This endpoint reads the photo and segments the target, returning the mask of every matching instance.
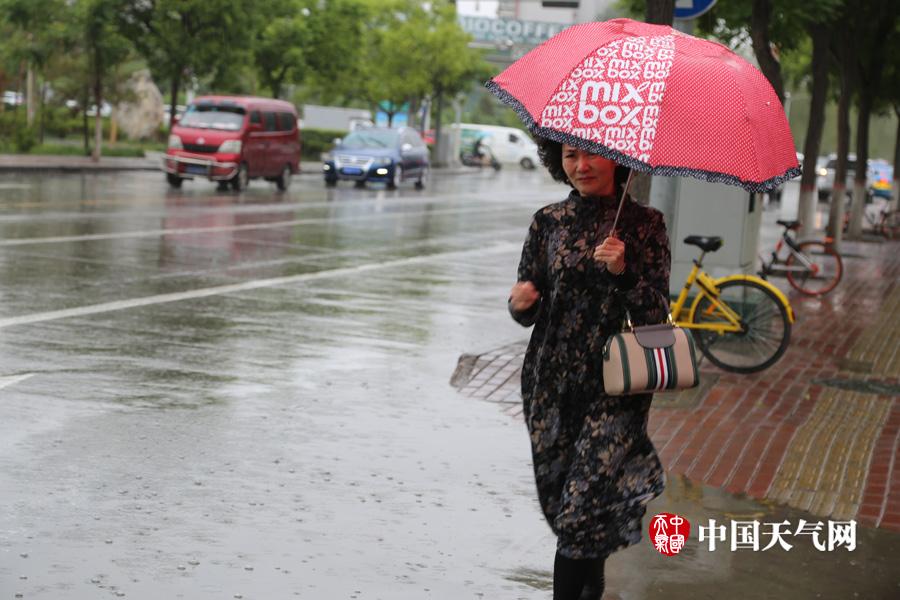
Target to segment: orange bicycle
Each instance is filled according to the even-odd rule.
[[[789,233],[798,230],[800,221],[779,220],[776,222],[784,228],[781,238],[772,253],[769,261],[761,260],[762,265],[758,275],[764,279],[771,275],[785,275],[791,286],[802,293],[813,296],[823,295],[834,289],[842,278],[843,268],[841,256],[834,248],[830,239],[798,241]],[[788,253],[782,257],[781,252],[785,247]]]

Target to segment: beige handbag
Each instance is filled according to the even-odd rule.
[[[699,380],[694,343],[691,333],[670,323],[637,327],[632,326],[629,317],[628,324],[629,330],[610,336],[603,350],[603,372],[605,392],[609,395],[621,395],[647,393],[658,391],[686,389],[699,385]]]

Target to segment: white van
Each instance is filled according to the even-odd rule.
[[[459,125],[460,141],[460,153],[471,153],[476,140],[482,137],[482,145],[488,147],[496,160],[503,164],[517,164],[526,169],[535,169],[540,163],[537,147],[530,136],[523,130],[511,127],[476,124],[462,123]]]

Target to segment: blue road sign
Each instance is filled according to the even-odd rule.
[[[708,11],[715,4],[716,0],[676,0],[674,18],[684,20],[696,18]]]

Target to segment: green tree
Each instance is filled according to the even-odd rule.
[[[365,53],[372,15],[381,11],[381,5],[373,0],[321,0],[312,8],[307,23],[310,43],[308,51],[304,53],[307,71],[303,80],[314,92],[319,101],[326,103],[346,104],[354,100],[363,99],[364,95],[360,93],[364,80],[370,77],[369,70],[372,58]]]
[[[305,75],[306,65],[306,53],[310,48],[311,37],[308,24],[311,13],[308,3],[297,0],[271,0],[262,5],[263,9],[258,13],[262,22],[257,31],[252,50],[254,67],[259,75],[262,85],[270,91],[273,97],[280,97],[285,83],[301,81]]]
[[[360,96],[376,109],[384,110],[388,119],[388,125],[392,126],[395,115],[400,112],[411,97],[421,97],[427,93],[429,84],[425,66],[428,20],[427,12],[413,0],[395,0],[384,5],[384,10],[373,14],[365,40],[366,76],[360,87]]]
[[[157,80],[170,82],[170,123],[174,123],[178,96],[185,78],[191,76],[215,76],[220,69],[232,70],[240,65],[243,49],[251,47],[255,11],[251,8],[252,0],[143,0],[139,2],[128,2],[121,8],[120,19],[124,30],[128,32]]]
[[[8,30],[3,46],[9,60],[20,66],[18,91],[23,92],[22,80],[24,75],[24,86],[27,120],[29,127],[33,124],[36,112],[36,78],[53,55],[59,52],[58,40],[62,23],[58,20],[48,16],[67,14],[69,6],[61,0],[0,0],[0,23],[6,23]]]
[[[423,42],[424,61],[421,66],[425,71],[428,89],[426,93],[434,99],[437,108],[435,130],[437,140],[441,139],[442,114],[445,97],[452,97],[469,88],[474,80],[484,81],[489,78],[492,70],[490,65],[484,60],[479,52],[467,47],[472,37],[459,27],[452,7],[447,4],[435,5],[429,20]]]
[[[76,6],[77,18],[83,37],[83,42],[94,103],[96,107],[94,141],[92,160],[99,161],[102,150],[102,123],[101,110],[104,102],[105,80],[110,73],[127,58],[131,49],[130,42],[119,32],[117,16],[121,5],[120,0],[80,0]]]
[[[854,7],[853,23],[856,36],[856,68],[858,76],[858,99],[856,153],[856,166],[853,196],[848,233],[849,238],[858,239],[862,233],[862,223],[865,206],[866,194],[867,161],[869,154],[869,123],[873,109],[877,106],[881,92],[882,80],[885,69],[885,51],[889,37],[896,37],[898,33],[897,21],[900,8],[895,0],[870,0]]]

